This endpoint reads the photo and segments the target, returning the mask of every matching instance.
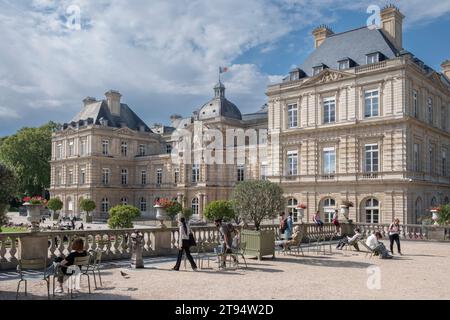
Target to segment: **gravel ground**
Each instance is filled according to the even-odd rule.
[[[103,287],[93,290],[91,295],[87,293],[87,281],[83,280],[81,291],[73,298],[106,300],[113,299],[186,299],[203,300],[290,299],[432,299],[450,299],[449,247],[450,243],[402,241],[404,256],[397,256],[392,260],[382,260],[377,257],[370,259],[362,252],[333,250],[333,254],[318,254],[305,252],[305,257],[278,255],[275,260],[265,259],[261,261],[247,259],[249,269],[231,268],[224,271],[218,271],[216,262],[211,262],[210,267],[196,272],[182,266],[179,272],[169,270],[174,264],[174,257],[145,259],[145,269],[135,270],[128,269],[126,261],[107,264],[102,272]],[[15,299],[17,280],[12,272],[0,274],[0,300]],[[28,298],[21,294],[20,299],[47,299],[44,282],[30,282],[28,286]],[[71,298],[65,294],[55,296],[57,300]],[[121,275],[121,270],[127,274],[127,279]],[[181,290],[181,284],[190,290]]]

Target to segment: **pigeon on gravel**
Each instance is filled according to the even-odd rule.
[[[125,279],[129,279],[130,278],[128,274],[122,271],[120,271],[121,276],[125,278]]]

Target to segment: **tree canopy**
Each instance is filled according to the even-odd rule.
[[[6,214],[6,210],[10,201],[14,197],[16,190],[16,178],[14,172],[10,169],[4,165],[0,163],[0,225],[1,225],[7,222]]]
[[[88,214],[93,211],[94,211],[96,207],[96,202],[91,199],[82,199],[80,202],[80,209]]]
[[[129,228],[133,228],[132,220],[140,216],[140,210],[134,206],[128,205],[117,205],[109,210],[109,215],[108,224],[111,229]]]
[[[277,213],[284,210],[285,202],[283,195],[283,189],[278,185],[269,181],[245,181],[238,184],[235,189],[233,195],[233,199],[234,209],[244,221],[251,221],[254,223],[256,230],[259,230],[261,223],[264,219],[270,219],[276,217]]]
[[[63,202],[58,198],[53,198],[48,201],[47,207],[55,212],[61,210],[63,207]]]
[[[57,124],[50,122],[47,124],[37,128],[30,128],[26,127],[21,129],[15,134],[4,139],[0,145],[0,161],[9,167],[14,169],[15,174],[17,178],[17,185],[18,189],[21,193],[33,195],[43,195],[45,189],[49,188],[50,184],[51,137],[52,133]]]
[[[219,218],[222,219],[229,221],[235,218],[235,211],[234,213],[232,202],[224,200],[220,200],[218,201],[213,201],[208,204],[205,210],[204,214],[207,219],[212,221]]]

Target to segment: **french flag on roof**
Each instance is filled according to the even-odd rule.
[[[229,71],[229,68],[227,67],[219,67],[219,73],[221,73],[221,74]]]

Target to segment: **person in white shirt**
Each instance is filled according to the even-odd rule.
[[[176,271],[179,271],[184,250],[186,253],[186,255],[190,263],[193,270],[196,271],[197,267],[195,262],[190,252],[189,233],[190,235],[191,231],[190,227],[186,222],[185,218],[181,217],[179,221],[179,251],[177,260],[176,264],[172,269]]]
[[[360,229],[356,227],[355,231],[355,235],[352,237],[345,236],[343,239],[341,239],[336,248],[336,249],[341,250],[346,245],[353,245],[358,252],[359,250],[358,241],[361,237]]]
[[[383,243],[379,241],[382,237],[381,233],[379,232],[375,232],[375,233],[368,237],[366,241],[366,245],[376,252],[380,257],[382,259],[392,259],[392,255],[389,254],[386,248]]]

